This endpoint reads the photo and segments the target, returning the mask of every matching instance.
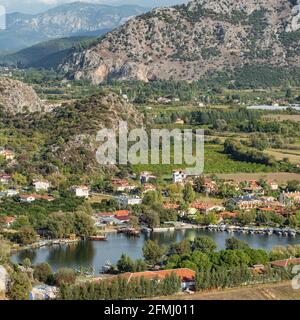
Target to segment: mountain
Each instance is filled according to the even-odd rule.
[[[1,111],[7,113],[13,114],[22,113],[28,113],[41,112],[45,110],[45,107],[43,103],[39,98],[33,89],[29,86],[19,81],[1,77],[0,80],[0,103]]]
[[[110,79],[135,79],[145,81],[160,79],[165,80],[185,80],[190,81],[199,79],[205,75],[222,71],[226,73],[243,67],[266,66],[273,68],[296,68],[300,66],[300,8],[300,0],[194,0],[185,5],[180,5],[167,8],[159,8],[130,20],[124,25],[105,35],[97,44],[83,51],[72,53],[60,67],[70,78],[81,79],[87,79],[97,84]]]
[[[121,25],[134,16],[138,15],[147,11],[148,9],[138,6],[129,5],[117,6],[112,6],[79,2],[75,2],[56,7],[40,14],[33,15],[18,13],[7,14],[7,29],[0,32],[0,47],[2,51],[17,51],[35,44],[39,42],[51,39],[75,36],[93,36],[103,34],[103,30],[111,30]]]
[[[89,46],[94,40],[95,42],[97,38],[91,37],[77,36],[79,37],[74,37],[55,39],[47,41],[42,42],[28,48],[22,50],[16,53],[4,55],[0,56],[0,64],[6,65],[10,65],[19,66],[27,68],[44,68],[46,69],[57,68],[64,58],[70,54],[75,50],[82,49]]]

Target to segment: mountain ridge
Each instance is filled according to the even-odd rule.
[[[69,78],[90,80],[95,85],[111,79],[148,81],[155,80],[183,80],[190,81],[197,80],[207,73],[242,67],[248,64],[267,64],[273,66],[296,67],[300,66],[300,52],[298,48],[300,41],[300,25],[298,21],[300,17],[300,8],[299,1],[285,0],[222,0],[218,1],[194,0],[187,4],[164,8],[158,8],[130,20],[124,25],[107,34],[99,43],[88,49],[78,53],[74,53],[66,59],[60,68]]]
[[[114,6],[77,2],[61,5],[38,14],[33,15],[20,13],[12,13],[7,15],[7,29],[0,32],[0,48],[4,51],[17,51],[35,44],[42,41],[58,38],[83,35],[85,33],[107,30],[111,30],[121,25],[134,16],[146,12],[148,8],[132,5]]]

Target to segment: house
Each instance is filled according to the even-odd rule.
[[[9,217],[5,217],[5,221],[4,223],[7,228],[10,228],[15,221],[16,220],[15,217],[13,217],[7,216]]]
[[[35,201],[36,199],[35,195],[20,195],[20,201],[26,203],[31,203]]]
[[[152,191],[156,191],[156,187],[154,185],[147,183],[145,183],[143,187],[144,191],[142,192],[145,193]]]
[[[169,203],[164,203],[163,205],[163,209],[170,210],[180,210],[180,205],[175,203],[173,203],[167,202]]]
[[[131,197],[126,195],[122,195],[118,197],[116,197],[117,202],[118,202],[121,206],[126,208],[127,207],[133,205],[141,205],[142,203],[142,198],[141,198],[137,196],[133,196]]]
[[[0,177],[0,182],[1,184],[5,184],[5,185],[10,183],[12,179],[12,176],[8,174],[1,174]]]
[[[150,172],[144,171],[146,172],[141,172],[140,175],[140,180],[142,184],[148,183],[151,179],[156,179],[156,176],[152,175]]]
[[[8,197],[13,197],[19,194],[19,191],[14,189],[8,189],[4,191],[4,192],[7,198]]]
[[[252,180],[251,180],[246,187],[243,188],[243,191],[250,194],[264,194],[263,186],[262,188],[260,185],[256,182],[258,181]]]
[[[29,299],[32,300],[51,300],[56,299],[59,290],[57,287],[45,285],[44,284],[42,285],[38,285],[33,287],[29,295]]]
[[[13,152],[10,150],[2,149],[4,150],[0,150],[0,156],[4,157],[6,161],[7,160],[14,160],[15,156],[14,152]]]
[[[290,258],[288,259],[273,261],[269,264],[273,267],[278,268],[286,268],[291,265],[300,265],[300,258]]]
[[[175,122],[175,124],[180,125],[184,125],[185,124],[184,120],[180,119],[182,118],[177,118]]]
[[[116,218],[118,221],[124,222],[128,222],[130,219],[130,214],[129,210],[116,210],[118,211],[110,212],[106,212],[97,214],[98,218],[100,218],[100,221],[105,222],[112,221],[110,222],[115,222]]]
[[[281,198],[282,202],[287,203],[297,204],[300,203],[300,192],[289,192],[287,193],[283,193],[281,196]]]
[[[253,195],[246,195],[248,196],[243,196],[232,198],[231,200],[239,209],[244,210],[254,209],[257,208],[262,205],[263,202],[260,199]]]
[[[89,197],[89,187],[85,185],[80,185],[82,186],[73,186],[72,188],[73,192],[75,192],[76,197],[87,198]]]
[[[39,180],[34,180],[33,183],[34,186],[36,191],[38,192],[41,191],[46,191],[50,188],[50,184],[49,181],[42,179],[37,179]]]
[[[183,290],[189,289],[194,287],[195,285],[195,279],[196,275],[195,271],[192,270],[187,268],[181,268],[179,269],[164,270],[156,271],[149,271],[130,273],[126,273],[122,275],[120,275],[126,279],[128,283],[137,279],[143,278],[146,280],[156,280],[159,282],[165,279],[166,277],[172,275],[170,274],[174,274],[181,279],[181,286]]]
[[[191,210],[192,212],[194,208],[202,213],[217,212],[224,211],[225,209],[226,208],[220,205],[216,204],[209,203],[211,204],[196,201],[190,205],[190,209],[193,209]]]
[[[204,188],[206,193],[212,193],[217,191],[218,189],[217,183],[213,180],[209,178],[205,178],[204,184]]]
[[[185,170],[179,169],[173,171],[173,177],[172,175],[173,181],[173,183],[183,183],[187,176],[184,171]]]
[[[130,191],[136,189],[136,186],[129,183],[127,180],[123,179],[112,179],[112,181],[111,182],[114,189],[119,192],[123,192],[127,190]]]
[[[21,202],[30,203],[34,202],[36,200],[44,200],[50,202],[55,200],[55,198],[54,197],[49,195],[33,194],[30,194],[26,195],[20,195],[20,200]]]
[[[272,191],[277,191],[279,188],[279,186],[277,182],[273,180],[268,180],[267,183],[270,187]]]

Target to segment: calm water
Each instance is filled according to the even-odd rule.
[[[33,264],[44,262],[48,262],[52,266],[53,270],[63,267],[79,268],[80,266],[85,267],[94,267],[97,274],[106,262],[116,263],[122,254],[125,253],[134,259],[142,258],[142,249],[144,241],[149,238],[156,240],[162,245],[167,245],[176,241],[178,242],[186,238],[192,240],[197,236],[203,235],[207,235],[214,239],[218,246],[218,249],[223,249],[225,246],[225,240],[232,235],[225,232],[216,232],[205,230],[177,230],[173,232],[154,233],[149,236],[143,235],[139,238],[132,238],[122,234],[109,234],[107,242],[99,242],[83,241],[75,244],[40,248],[40,249],[24,251],[18,253],[12,257],[12,262],[21,262],[26,257],[30,258]],[[235,233],[234,236],[245,241],[253,248],[262,248],[269,251],[272,247],[280,245],[285,246],[292,244],[300,244],[300,238],[299,234],[296,238],[287,238],[274,235],[270,236],[262,235],[248,235]]]

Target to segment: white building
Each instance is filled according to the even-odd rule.
[[[41,191],[46,191],[50,188],[50,184],[49,181],[45,180],[41,180],[43,179],[39,180],[34,180],[33,183],[34,186],[36,191],[38,192]]]
[[[131,197],[126,195],[122,195],[118,197],[116,197],[117,202],[123,207],[127,207],[133,205],[141,205],[142,203],[142,198],[141,198],[137,196],[133,196]]]
[[[87,198],[89,197],[89,187],[85,185],[81,185],[83,186],[77,186],[73,187],[73,189],[75,193],[76,197],[80,197]]]
[[[173,173],[173,183],[181,183],[185,181],[183,180],[185,180],[187,176],[183,170],[181,169],[177,169],[179,170],[174,170]]]
[[[152,175],[150,172],[144,171],[146,172],[141,172],[140,175],[140,180],[142,184],[148,183],[150,179],[156,179],[156,176]]]

